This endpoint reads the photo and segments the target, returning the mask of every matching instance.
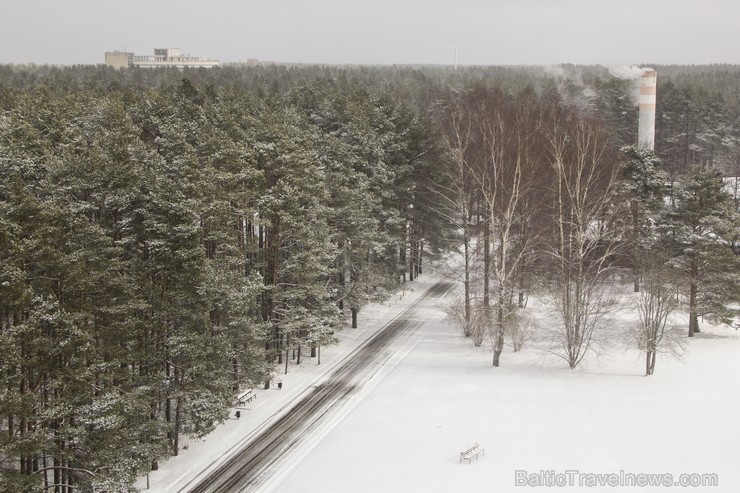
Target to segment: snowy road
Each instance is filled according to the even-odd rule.
[[[247,443],[229,460],[199,482],[194,481],[182,488],[180,492],[232,492],[247,491],[256,488],[276,470],[288,451],[305,438],[309,432],[323,422],[327,415],[343,404],[352,393],[370,379],[392,352],[391,343],[399,337],[412,332],[424,322],[422,306],[426,300],[442,297],[451,287],[451,283],[438,282],[421,297],[385,326],[374,336],[348,356],[327,378],[253,439]]]

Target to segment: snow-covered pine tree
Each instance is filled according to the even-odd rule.
[[[629,265],[635,270],[634,291],[639,292],[641,273],[639,269],[640,264],[639,259],[654,243],[656,220],[664,206],[665,183],[666,179],[661,172],[661,161],[652,150],[638,148],[634,146],[625,146],[621,150],[625,158],[618,192],[628,203],[629,213],[625,227],[625,237],[628,241],[628,249],[625,253],[629,256]]]
[[[263,119],[266,129],[257,145],[258,161],[266,173],[268,187],[260,201],[260,215],[267,229],[267,261],[265,283],[269,309],[268,319],[273,328],[273,349],[280,362],[285,351],[285,371],[287,372],[290,351],[295,351],[299,363],[303,349],[328,344],[332,339],[331,335],[339,320],[339,311],[327,288],[331,278],[331,267],[334,261],[330,240],[328,197],[326,174],[314,149],[310,129],[306,128],[302,115],[293,108],[276,108],[267,112]]]
[[[732,323],[733,313],[730,304],[737,301],[740,291],[740,257],[734,254],[732,247],[740,232],[738,214],[734,207],[733,199],[726,189],[722,176],[712,168],[693,166],[676,185],[674,192],[675,202],[667,211],[661,225],[671,253],[671,262],[682,274],[687,290],[689,314],[688,336],[692,338],[699,329],[699,316],[727,324]]]

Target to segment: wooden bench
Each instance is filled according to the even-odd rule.
[[[252,399],[256,398],[256,393],[253,392],[254,389],[248,389],[248,390],[241,394],[237,397],[237,401],[238,405],[243,405],[249,402],[251,402]]]
[[[473,446],[464,451],[460,452],[460,464],[463,460],[467,460],[470,465],[473,458],[477,459],[479,455],[485,455],[485,449],[480,447],[478,443],[475,443]]]

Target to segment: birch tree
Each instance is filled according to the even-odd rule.
[[[639,349],[645,353],[645,376],[654,375],[657,355],[662,352],[676,355],[682,346],[679,338],[674,335],[667,325],[670,316],[674,311],[678,304],[675,294],[675,274],[668,264],[669,259],[665,252],[654,241],[652,250],[646,251],[641,260],[642,284],[641,289],[635,300],[638,316],[638,322],[635,332],[636,339]]]
[[[490,253],[490,260],[483,265],[489,274],[484,278],[495,283],[495,293],[492,311],[489,315],[493,348],[493,366],[499,366],[505,336],[509,322],[515,319],[517,307],[513,300],[514,292],[517,286],[518,273],[537,240],[534,235],[524,233],[538,211],[529,196],[536,193],[542,160],[539,131],[541,114],[537,105],[532,101],[505,102],[495,97],[486,101],[479,122],[485,144],[485,165],[477,176],[481,195],[486,211],[486,220],[483,225],[484,255]],[[484,286],[484,305],[490,309],[486,299],[487,290]]]
[[[473,217],[476,200],[477,181],[473,162],[476,158],[476,146],[480,145],[475,133],[475,123],[474,106],[461,95],[457,95],[436,109],[436,120],[437,130],[446,151],[447,157],[445,165],[435,186],[435,193],[437,197],[437,212],[448,220],[461,235],[463,266],[462,273],[458,274],[452,269],[452,275],[463,285],[462,322],[463,333],[469,338],[479,324],[474,324],[473,305],[473,262],[475,254]]]
[[[552,114],[546,128],[549,161],[554,175],[552,195],[552,208],[553,230],[547,251],[552,263],[549,284],[550,294],[560,319],[556,331],[558,348],[555,353],[566,361],[571,369],[576,368],[590,350],[598,350],[603,340],[600,333],[605,316],[613,305],[609,284],[605,282],[618,250],[619,244],[614,218],[619,216],[618,204],[614,202],[619,170],[606,135],[596,122],[581,118],[568,111],[560,110]]]

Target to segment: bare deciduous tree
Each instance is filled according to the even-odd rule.
[[[666,265],[664,256],[657,254],[648,254],[643,260],[641,270],[643,274],[641,290],[635,299],[639,320],[634,332],[638,347],[644,352],[646,357],[645,376],[653,375],[655,367],[657,353],[662,352],[678,355],[678,351],[683,347],[679,338],[673,335],[667,327],[668,318],[677,306],[675,287],[670,282],[672,277],[670,270]]]
[[[484,241],[485,245],[484,252],[491,254],[484,264],[486,285],[489,280],[495,283],[496,291],[492,311],[493,366],[499,366],[505,337],[510,321],[515,320],[518,306],[512,301],[520,268],[531,253],[536,239],[535,234],[523,234],[530,230],[526,227],[537,213],[536,201],[531,199],[537,192],[543,159],[541,142],[539,133],[541,114],[539,107],[532,101],[502,102],[500,98],[488,99],[483,107],[479,123],[486,149],[484,166],[477,177],[486,214]],[[483,304],[488,309],[487,297]],[[492,250],[487,244],[492,241]]]
[[[450,269],[451,275],[463,285],[463,317],[460,321],[466,338],[473,334],[473,326],[472,301],[473,295],[471,273],[473,269],[474,248],[473,239],[473,216],[476,198],[475,193],[472,162],[475,158],[475,147],[477,143],[474,126],[473,110],[469,102],[462,96],[457,96],[436,108],[436,119],[437,129],[448,155],[447,164],[443,171],[444,182],[435,184],[435,191],[438,197],[438,213],[456,225],[462,237],[463,272],[459,273],[454,269]]]
[[[469,311],[466,311],[464,297],[457,294],[449,297],[447,303],[442,306],[442,310],[460,326],[467,337],[471,337],[475,346],[479,348],[485,339],[485,335],[489,333],[488,326],[488,317],[480,299],[473,299],[470,306]]]
[[[560,319],[558,334],[560,349],[557,354],[566,360],[570,368],[575,369],[590,349],[598,347],[600,341],[597,332],[604,317],[614,304],[607,275],[620,245],[613,219],[619,215],[618,205],[613,200],[619,169],[605,133],[596,122],[580,118],[569,111],[554,111],[546,131],[551,165],[554,172],[552,237],[548,252],[552,260],[551,276],[549,290]]]
[[[478,330],[482,325],[474,320],[479,309],[473,306],[474,295],[471,277],[476,250],[473,246],[473,235],[479,234],[478,249],[482,256],[482,294],[480,311],[486,315],[486,333],[490,334],[493,345],[493,365],[498,367],[509,322],[514,319],[518,306],[513,301],[513,294],[525,278],[521,271],[524,263],[532,260],[536,238],[531,227],[542,207],[543,185],[547,181],[544,163],[544,147],[541,133],[543,109],[532,93],[517,100],[499,90],[478,87],[467,93],[453,97],[438,112],[438,129],[450,156],[442,204],[448,217],[454,218],[462,233],[464,266],[461,278],[464,288],[463,330],[467,336],[473,336],[477,346],[482,340]]]
[[[530,316],[519,310],[513,314],[513,320],[510,321],[510,330],[509,332],[514,352],[519,352],[531,338],[533,333],[533,324]]]

